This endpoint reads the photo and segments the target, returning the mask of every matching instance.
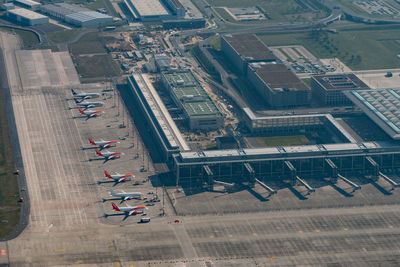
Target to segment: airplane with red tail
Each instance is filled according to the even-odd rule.
[[[89,138],[89,143],[93,145],[98,146],[101,148],[108,148],[112,146],[115,146],[115,144],[119,144],[120,142],[117,140],[111,140],[107,141],[103,140],[97,141],[93,140],[90,136]]]
[[[111,151],[100,152],[97,148],[95,151],[98,156],[102,157],[107,160],[116,159],[120,158],[120,157],[125,154],[122,152],[109,152]]]
[[[103,110],[93,110],[87,109],[89,110],[83,110],[82,108],[78,108],[78,111],[83,115],[87,116],[87,118],[99,117],[100,116],[105,113],[104,112]]]
[[[112,207],[114,211],[123,212],[127,214],[127,216],[129,216],[133,214],[143,213],[143,211],[149,209],[145,206],[132,206],[126,205],[126,207],[118,207],[113,201],[112,203]]]
[[[105,169],[104,171],[105,177],[110,179],[114,179],[113,180],[118,183],[123,182],[124,182],[128,181],[135,177],[133,174],[121,174],[117,173],[113,175],[109,174]]]

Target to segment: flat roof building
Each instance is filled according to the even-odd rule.
[[[162,81],[164,85],[169,91],[172,98],[176,104],[184,113],[188,121],[189,127],[191,129],[213,130],[223,126],[223,117],[222,115],[213,101],[194,76],[190,70],[185,70],[179,71],[162,72]]]
[[[7,17],[22,24],[31,26],[45,24],[49,23],[49,19],[48,17],[30,10],[21,8],[17,8],[19,9],[15,9],[9,10],[7,12]]]
[[[400,89],[382,89],[349,91],[345,92],[345,93],[354,104],[355,104],[372,120],[393,139],[400,140]]]
[[[14,4],[12,3],[6,3],[2,4],[2,9],[6,10],[10,10],[15,8]]]
[[[143,21],[154,21],[166,19],[170,18],[171,16],[167,9],[161,2],[161,0],[124,0],[125,4],[133,17],[139,19]]]
[[[254,62],[278,62],[278,59],[272,52],[256,35],[252,34],[242,34],[236,35],[226,34],[221,36],[221,48],[224,53],[232,63],[234,63],[235,67],[240,70],[244,74],[246,74],[248,64]]]
[[[371,89],[354,74],[333,74],[331,75],[320,75],[312,76],[311,81],[311,87],[313,95],[322,103],[326,105],[332,106],[343,105],[352,105],[352,102],[348,98],[343,92],[349,90],[355,90],[362,89],[364,90]]]
[[[14,4],[20,6],[24,8],[34,10],[36,10],[42,5],[38,2],[37,2],[30,0],[14,0]]]
[[[185,12],[186,12],[184,7],[180,1],[178,0],[162,0],[164,4],[168,7],[177,18],[184,18],[185,16]]]
[[[64,21],[78,27],[83,27],[97,25],[107,24],[113,22],[113,17],[104,14],[85,8],[80,7],[80,6],[63,3],[55,3],[53,4],[43,5],[41,8],[42,11],[50,16]]]
[[[247,78],[251,82],[258,92],[267,102],[272,108],[279,108],[310,105],[311,91],[299,78],[282,63],[277,64],[268,62],[258,62],[248,64]]]

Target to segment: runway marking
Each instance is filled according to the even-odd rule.
[[[67,250],[64,248],[60,249],[54,249],[55,252],[64,252]]]
[[[82,262],[82,260],[78,260],[73,263],[75,264],[81,264]]]
[[[122,265],[118,262],[113,262],[113,266],[115,267],[119,267]]]

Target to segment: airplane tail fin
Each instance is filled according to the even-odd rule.
[[[88,139],[90,144],[95,145],[96,145],[96,144],[92,138],[90,136]]]
[[[77,95],[77,94],[74,89],[71,89],[71,91],[73,95]]]
[[[97,149],[95,149],[96,154],[99,156],[103,156],[101,152]]]
[[[113,210],[118,211],[120,211],[119,207],[113,202],[111,203],[112,205]]]
[[[82,109],[80,108],[78,108],[78,110],[81,114],[86,115]]]
[[[109,178],[113,178],[112,177],[105,169],[104,171],[105,177]]]

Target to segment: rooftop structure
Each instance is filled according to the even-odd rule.
[[[162,4],[160,0],[125,0],[125,4],[127,5],[130,12],[133,12],[133,16],[144,21],[152,21],[165,19],[171,16],[166,7]]]
[[[238,69],[244,74],[246,74],[248,64],[254,62],[278,62],[278,59],[272,52],[256,35],[252,34],[244,34],[236,35],[226,34],[221,37],[221,48],[224,53],[228,58],[235,66]]]
[[[104,24],[109,23],[113,21],[112,17],[89,9],[80,7],[80,6],[63,3],[53,3],[55,4],[50,4],[42,6],[41,9],[44,13],[48,14],[53,17],[63,20],[68,23],[72,24],[79,27],[83,27]]]
[[[35,10],[37,9],[42,5],[38,2],[37,2],[30,0],[14,0],[14,4],[21,6],[25,8]]]
[[[314,95],[324,104],[329,105],[351,105],[352,103],[343,93],[343,91],[350,90],[367,89],[371,89],[354,74],[335,74],[333,75],[322,75],[312,76],[311,83],[312,90]]]
[[[285,107],[307,105],[310,103],[310,90],[292,71],[288,70],[284,64],[280,63],[276,64],[267,62],[259,62],[255,63],[249,63],[247,76],[259,93],[268,103],[272,107],[278,108]]]
[[[36,25],[45,24],[49,23],[49,19],[48,17],[30,10],[21,8],[16,8],[18,9],[12,9],[7,11],[7,17],[11,18],[11,19],[19,22],[26,25]]]
[[[221,127],[223,123],[223,118],[215,104],[204,89],[199,83],[192,73],[192,72],[188,70],[183,71],[167,72],[162,72],[162,80],[165,87],[169,89],[171,95],[175,103],[184,111],[189,123],[191,129],[206,129],[204,130],[215,129]]]
[[[149,125],[153,132],[157,134],[159,138],[155,140],[160,140],[166,154],[163,158],[167,159],[170,153],[176,152],[178,150],[189,150],[189,148],[172,118],[169,113],[152,84],[147,75],[145,74],[134,73],[128,78],[129,84],[141,106]]]
[[[400,140],[400,89],[381,89],[377,90],[364,90],[350,91],[344,92],[350,99],[355,104],[363,110],[367,116],[371,119],[383,130],[393,139]]]
[[[222,39],[226,42],[239,54],[240,54],[243,59],[250,62],[261,61],[276,61],[277,58],[272,52],[256,35],[252,34],[243,34],[235,35],[227,34],[222,36]]]
[[[3,5],[2,3],[2,8],[5,10],[10,10],[15,8],[14,4],[12,3],[4,3]]]
[[[157,55],[153,55],[154,60],[157,67],[159,71],[165,71],[169,69],[171,64],[171,58],[168,56],[164,54],[155,54]]]

